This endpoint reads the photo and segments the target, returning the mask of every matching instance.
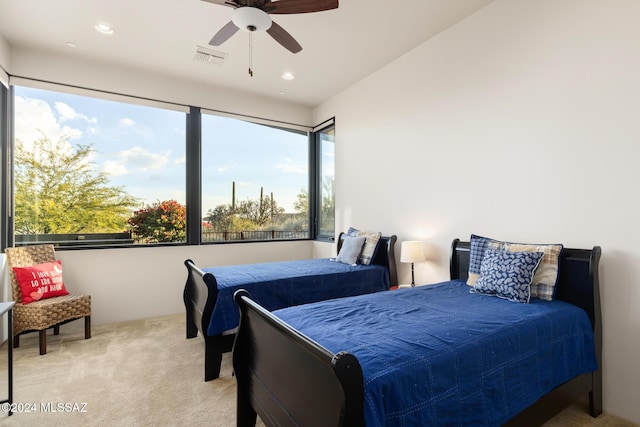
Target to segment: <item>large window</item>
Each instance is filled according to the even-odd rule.
[[[258,124],[238,119],[207,114],[202,114],[202,241],[297,239],[310,238],[308,202],[309,198],[308,184],[309,180],[309,138],[307,133]]]
[[[61,246],[87,246],[157,244],[194,244],[236,241],[283,240],[334,237],[334,125],[313,133],[303,127],[229,115],[202,113],[200,107],[189,107],[71,88],[60,93],[56,85],[42,85],[37,88],[13,85],[9,95],[13,108],[13,122],[8,112],[0,110],[0,118],[10,125],[14,139],[4,138],[9,165],[13,161],[12,175],[5,177],[4,188],[13,204],[4,212],[3,245],[23,245],[48,242]]]
[[[14,243],[53,242],[59,244],[94,244],[184,242],[186,238],[184,227],[185,177],[185,112],[24,87],[14,87]]]

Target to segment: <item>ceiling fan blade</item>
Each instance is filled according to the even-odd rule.
[[[203,1],[215,4],[217,4],[232,7],[236,8],[239,7],[234,1],[230,0],[201,0]]]
[[[283,28],[276,23],[272,21],[272,25],[266,32],[275,40],[284,47],[293,53],[299,53],[302,49],[301,45]]]
[[[226,25],[221,28],[213,37],[208,44],[214,46],[219,46],[226,41],[237,32],[239,28],[232,22],[234,21],[229,21]]]
[[[266,0],[263,8],[267,13],[274,14],[292,14],[316,12],[330,10],[338,8],[338,0],[282,0],[272,1]]]

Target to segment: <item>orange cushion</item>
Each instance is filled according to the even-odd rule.
[[[63,296],[69,294],[64,285],[62,277],[62,265],[60,260],[56,261],[24,267],[13,267],[17,280],[21,290],[22,299],[22,303],[26,304],[43,299],[59,296]]]

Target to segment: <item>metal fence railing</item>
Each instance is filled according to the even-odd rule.
[[[15,242],[16,246],[30,245],[51,243],[57,246],[111,245],[134,244],[145,243],[127,231],[122,233],[92,233],[70,234],[31,234],[33,235],[20,234],[15,236]],[[308,231],[294,231],[260,230],[229,232],[216,232],[203,230],[202,235],[202,242],[247,241],[289,240],[302,239],[307,239],[309,235]]]
[[[308,231],[287,231],[267,230],[259,231],[254,231],[221,232],[203,231],[202,234],[202,242],[209,242],[232,241],[253,240],[277,240],[304,239],[309,237]]]

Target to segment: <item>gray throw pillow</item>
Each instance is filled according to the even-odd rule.
[[[348,236],[345,237],[340,250],[336,259],[336,261],[351,265],[356,263],[356,262],[364,244],[366,238],[363,236],[354,237]]]

